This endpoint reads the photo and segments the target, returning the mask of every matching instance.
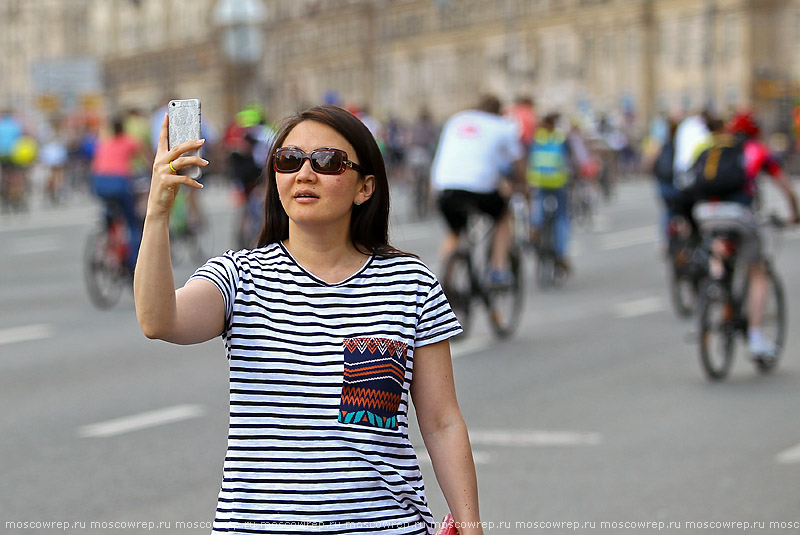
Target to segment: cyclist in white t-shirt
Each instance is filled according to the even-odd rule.
[[[433,186],[439,193],[439,207],[449,227],[449,231],[440,248],[440,258],[445,259],[457,248],[460,234],[466,226],[469,213],[478,210],[491,216],[495,223],[491,263],[490,283],[503,284],[512,276],[505,264],[512,237],[507,207],[509,187],[503,183],[506,176],[524,184],[524,148],[520,142],[516,125],[513,121],[500,115],[501,103],[495,96],[488,95],[481,98],[478,108],[457,112],[444,124],[431,172]]]

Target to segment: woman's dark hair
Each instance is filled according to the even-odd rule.
[[[383,159],[376,141],[366,126],[354,115],[340,107],[329,105],[321,105],[306,109],[284,120],[274,140],[272,148],[264,169],[266,180],[265,223],[258,241],[259,248],[289,238],[289,220],[279,198],[274,167],[275,148],[281,147],[289,134],[296,126],[305,121],[314,121],[330,127],[342,135],[355,150],[359,165],[366,170],[366,174],[374,176],[374,191],[370,199],[358,206],[353,205],[350,224],[350,232],[352,244],[360,252],[381,257],[415,256],[392,247],[388,242],[389,209],[390,205],[388,180]]]

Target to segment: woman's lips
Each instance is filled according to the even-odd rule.
[[[298,202],[303,203],[309,203],[318,200],[318,196],[312,192],[308,191],[299,191],[294,195],[294,199]]]

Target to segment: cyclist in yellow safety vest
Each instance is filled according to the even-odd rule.
[[[544,216],[545,198],[554,198],[557,202],[555,211],[554,246],[557,265],[565,271],[569,271],[569,264],[566,257],[570,231],[567,184],[569,180],[569,150],[565,135],[556,128],[557,114],[549,114],[543,120],[540,128],[536,131],[529,156],[527,170],[527,180],[535,194],[536,202],[531,212],[531,222],[534,229],[533,237],[534,241],[538,239]]]

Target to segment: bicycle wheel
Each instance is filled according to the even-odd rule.
[[[785,344],[786,330],[786,319],[785,296],[781,280],[770,265],[768,269],[768,289],[766,297],[762,322],[762,334],[775,346],[775,358],[770,360],[759,359],[754,361],[757,370],[762,373],[766,373],[774,369],[778,362]]]
[[[671,299],[674,308],[678,316],[684,318],[690,317],[694,312],[696,308],[696,293],[695,282],[685,273],[671,265],[668,267],[669,273],[669,282]]]
[[[488,306],[492,329],[497,337],[503,338],[512,334],[519,325],[524,301],[523,271],[521,263],[521,255],[515,248],[509,252],[508,261],[508,266],[513,275],[513,283],[506,286],[488,289]]]
[[[190,230],[187,238],[190,251],[190,256],[194,263],[198,265],[204,263],[211,256],[213,248],[213,231],[205,213],[201,212],[198,218],[198,221],[193,224]]]
[[[591,230],[593,225],[592,216],[592,205],[591,192],[586,185],[581,184],[576,186],[572,191],[571,200],[572,215],[578,226],[586,230]]]
[[[458,251],[450,256],[446,262],[442,286],[446,296],[454,312],[464,331],[462,336],[467,334],[470,327],[472,298],[473,294],[472,277],[472,263],[468,252]]]
[[[413,171],[414,187],[414,199],[415,201],[413,209],[414,213],[412,215],[416,217],[416,220],[422,221],[428,217],[430,208],[430,188],[428,172],[426,168],[417,166]]]
[[[122,291],[122,281],[124,274],[124,259],[118,257],[109,238],[109,233],[104,230],[100,230],[91,234],[86,243],[84,259],[84,279],[91,302],[98,308],[105,309],[112,307],[120,298]]]
[[[699,330],[700,334],[700,358],[702,366],[707,378],[711,380],[720,380],[726,377],[731,368],[735,349],[736,328],[734,307],[730,300],[727,292],[718,285],[713,283],[707,285],[703,293],[703,298],[700,310]]]
[[[551,217],[545,219],[540,232],[539,242],[537,250],[536,273],[536,278],[538,286],[544,289],[555,285],[557,278],[554,245],[554,223]]]

